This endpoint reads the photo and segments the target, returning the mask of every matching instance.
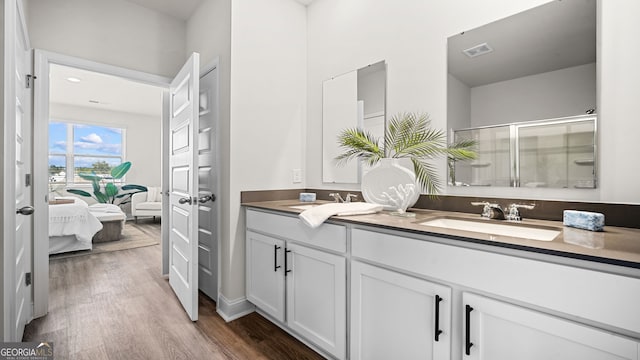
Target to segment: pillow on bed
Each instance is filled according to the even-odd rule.
[[[88,207],[88,203],[84,200],[75,196],[59,196],[55,197],[55,200],[73,200],[75,204],[78,204],[83,205],[86,207]]]

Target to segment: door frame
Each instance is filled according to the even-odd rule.
[[[33,176],[33,206],[39,210],[34,213],[33,273],[33,297],[34,305],[33,318],[41,317],[47,314],[48,310],[49,283],[48,206],[48,131],[50,92],[49,72],[52,64],[61,65],[111,75],[138,82],[168,88],[172,79],[161,76],[61,54],[42,50],[35,49],[34,56],[34,72],[37,79],[34,86],[33,113],[34,117]],[[162,223],[162,230],[164,234],[164,223]]]

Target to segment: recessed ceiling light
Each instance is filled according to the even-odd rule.
[[[462,51],[467,55],[467,56],[471,58],[486,54],[491,52],[494,50],[487,43],[483,43],[467,49]]]
[[[81,81],[81,79],[74,77],[70,77],[66,79],[68,81],[73,83],[77,83]]]
[[[91,99],[88,101],[91,103],[97,104],[100,104],[100,101]]]

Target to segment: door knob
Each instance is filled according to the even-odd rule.
[[[209,194],[211,195],[208,195],[201,197],[198,199],[199,203],[205,203],[209,201],[213,201],[212,202],[216,200],[216,196],[213,194]]]
[[[181,204],[186,204],[184,203],[192,204],[192,199],[189,197],[185,198],[181,198],[177,201]]]
[[[21,208],[16,210],[16,214],[27,215],[31,215],[33,214],[35,210],[33,206],[25,206]]]

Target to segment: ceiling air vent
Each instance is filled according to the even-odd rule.
[[[467,49],[462,51],[469,57],[472,58],[492,52],[494,50],[487,43],[483,43]]]

